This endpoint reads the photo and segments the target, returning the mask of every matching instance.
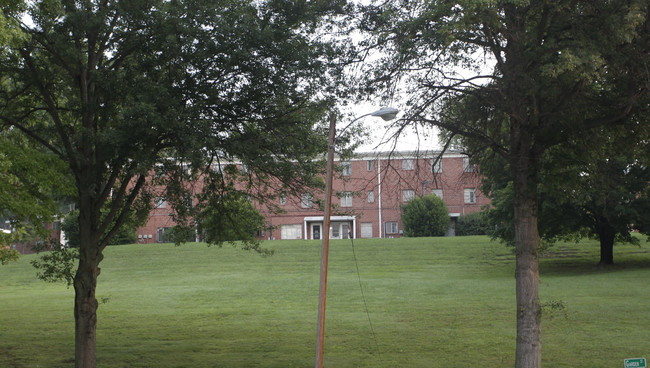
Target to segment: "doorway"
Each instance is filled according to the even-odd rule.
[[[311,231],[312,239],[315,240],[320,240],[321,238],[321,231],[322,225],[319,223],[312,223],[311,226]]]

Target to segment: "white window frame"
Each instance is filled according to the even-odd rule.
[[[468,157],[464,157],[463,160],[463,171],[466,172],[476,172],[476,166],[471,163],[470,162],[470,158]]]
[[[443,189],[433,189],[432,188],[431,193],[442,199],[444,199],[444,194]]]
[[[351,176],[351,162],[349,161],[344,161],[340,163],[342,176]]]
[[[374,203],[375,201],[375,194],[373,190],[371,190],[367,192],[367,202],[370,203]]]
[[[158,208],[156,209],[163,208],[167,208],[167,201],[165,197],[156,197],[155,200],[154,204],[154,208]]]
[[[342,192],[339,194],[340,198],[340,206],[343,207],[352,207],[352,196],[353,198],[352,192]]]
[[[467,204],[475,204],[476,202],[476,188],[465,188],[464,191],[464,203]]]
[[[415,160],[413,159],[402,159],[402,170],[409,171],[414,170],[415,168]]]
[[[375,165],[375,160],[367,160],[367,171],[374,171]]]
[[[165,232],[172,228],[168,227],[158,227],[156,233],[156,241],[157,243],[161,243],[165,240]],[[148,235],[145,235],[145,239],[147,236]],[[148,236],[151,237],[151,235]]]
[[[442,168],[442,158],[438,159],[435,158],[431,160],[432,172],[435,173],[440,173],[443,171]]]
[[[398,234],[399,229],[398,228],[398,223],[396,222],[390,221],[392,222],[385,222],[384,226],[385,228],[385,234]]]
[[[407,202],[415,198],[415,190],[411,189],[407,189],[402,191],[402,200],[403,202]]]
[[[286,193],[281,193],[280,196],[279,200],[280,204],[281,205],[283,206],[287,204],[287,197]]]
[[[304,208],[313,208],[313,194],[308,192],[301,194],[301,207]]]

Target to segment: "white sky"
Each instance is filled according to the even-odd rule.
[[[411,126],[405,131],[395,140],[393,137],[394,131],[388,128],[391,122],[386,122],[379,118],[373,117],[366,117],[363,122],[364,126],[370,130],[371,136],[369,140],[361,145],[356,151],[360,152],[385,151],[412,151],[417,150],[421,151],[430,150],[439,150],[441,148],[438,142],[438,132],[436,128],[432,127],[425,128],[419,127],[417,133]],[[397,114],[399,118],[403,112]]]

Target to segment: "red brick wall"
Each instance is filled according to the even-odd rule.
[[[349,224],[350,230],[354,230],[354,237],[362,237],[361,223],[372,224],[372,237],[399,237],[403,229],[400,217],[400,205],[404,203],[404,190],[411,190],[416,195],[431,194],[433,189],[441,189],[444,200],[452,217],[479,211],[483,205],[489,204],[489,199],[479,191],[480,177],[477,172],[465,172],[463,162],[464,156],[456,153],[446,153],[442,158],[442,170],[434,173],[432,169],[432,160],[440,153],[406,153],[394,152],[389,154],[359,154],[350,161],[350,176],[343,176],[341,172],[335,173],[333,184],[333,216],[343,216],[344,220],[339,221],[334,217],[333,224],[341,222]],[[313,238],[311,224],[319,224],[324,213],[316,204],[317,200],[323,200],[323,191],[314,191],[314,206],[310,208],[301,208],[301,193],[287,194],[286,204],[274,203],[285,212],[281,214],[270,213],[266,206],[260,206],[260,211],[266,216],[267,222],[275,228],[265,233],[262,238],[267,239],[282,239],[282,225],[300,225],[300,233],[291,232],[292,238],[309,239]],[[139,242],[152,243],[156,242],[156,233],[159,228],[173,226],[169,208],[158,208],[153,210],[147,224],[138,230]],[[352,193],[351,207],[342,207],[342,200],[336,195],[343,192]],[[475,203],[465,203],[464,189],[476,189]],[[393,234],[384,234],[384,227],[387,222],[397,222],[397,232]],[[375,200],[369,203],[368,194],[372,190]],[[368,170],[368,161],[373,161],[372,170]]]

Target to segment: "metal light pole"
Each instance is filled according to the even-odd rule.
[[[326,172],[325,204],[322,235],[322,248],[320,272],[318,317],[317,336],[317,342],[315,368],[323,368],[323,362],[324,330],[326,298],[329,245],[329,240],[331,213],[331,205],[332,189],[334,152],[336,137],[336,117],[334,113],[330,117],[328,140],[327,163]],[[386,121],[391,120],[395,118],[399,110],[392,108],[383,108],[374,112],[357,117],[344,128],[342,132],[346,130],[354,122],[366,116],[377,116]]]

